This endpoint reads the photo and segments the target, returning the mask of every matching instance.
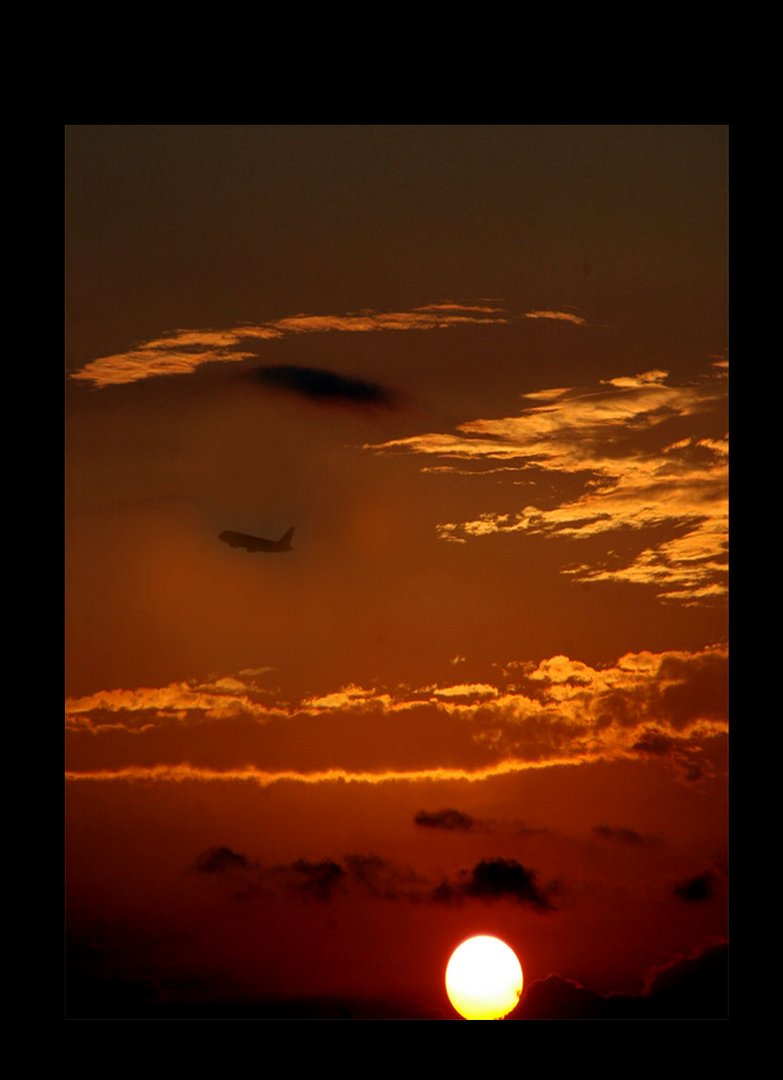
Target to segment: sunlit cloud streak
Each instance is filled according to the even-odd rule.
[[[555,310],[536,310],[525,313],[524,317],[528,319],[543,319],[568,322],[577,325],[586,325],[586,320],[582,317],[572,313]]]
[[[250,716],[260,721],[276,716],[288,715],[283,708],[258,699],[267,693],[248,681],[233,677],[226,677],[209,683],[189,682],[176,682],[157,688],[120,689],[100,692],[82,697],[68,699],[66,703],[66,724],[68,729],[95,733],[105,727],[114,729],[122,725],[130,731],[147,729],[154,721],[167,722],[209,718],[214,721],[241,715]],[[122,717],[122,723],[106,722],[106,718]]]
[[[505,680],[487,694],[488,684],[463,684],[458,695],[438,694],[435,686],[420,690],[348,687],[293,703],[262,701],[265,692],[235,677],[205,683],[177,683],[158,689],[107,691],[67,701],[70,780],[249,781],[263,786],[286,781],[310,784],[339,782],[371,784],[412,781],[477,780],[525,770],[651,756],[666,762],[693,781],[710,772],[704,749],[711,740],[725,735],[726,648],[717,646],[695,652],[629,653],[611,665],[596,668],[561,655],[538,663],[512,662],[505,669]]]
[[[484,512],[472,520],[439,523],[437,533],[444,540],[459,543],[494,534],[530,533],[577,540],[624,530],[643,535],[657,529],[656,540],[628,557],[609,551],[603,560],[565,565],[561,571],[582,582],[629,582],[652,586],[662,599],[694,604],[726,592],[728,512],[727,502],[728,436],[688,437],[670,441],[671,424],[688,417],[725,424],[726,377],[724,369],[714,364],[708,375],[687,385],[669,385],[666,371],[657,369],[602,381],[595,389],[556,388],[523,395],[538,403],[524,407],[519,415],[465,422],[452,433],[431,432],[364,447],[377,453],[404,452],[455,463],[424,467],[426,471],[466,472],[466,466],[483,465],[488,474],[502,467],[541,482],[547,498],[529,502],[515,513]],[[557,484],[568,480],[568,492],[556,497]],[[574,477],[582,490],[573,496]]]
[[[246,350],[253,344],[298,334],[341,332],[361,333],[391,331],[439,330],[465,326],[497,325],[523,319],[539,319],[565,322],[578,326],[588,325],[584,318],[570,312],[539,310],[513,315],[497,303],[478,304],[446,301],[414,307],[411,311],[383,312],[368,309],[339,315],[301,313],[260,324],[246,323],[227,328],[180,329],[135,345],[130,350],[89,361],[71,375],[72,379],[87,381],[98,387],[128,384],[152,377],[191,374],[204,364],[239,362],[253,358],[258,354]]]
[[[311,333],[346,332],[362,333],[388,331],[436,330],[468,325],[501,324],[510,320],[503,308],[495,306],[448,303],[427,305],[403,312],[382,312],[367,310],[340,315],[309,315],[303,313],[261,324],[239,325],[225,329],[184,329],[138,344],[128,351],[94,359],[72,374],[73,379],[89,381],[98,387],[131,383],[151,377],[190,374],[205,363],[240,362],[252,358],[257,354],[247,351],[248,343],[275,340],[287,335]]]

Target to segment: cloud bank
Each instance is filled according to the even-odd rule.
[[[269,692],[238,676],[152,688],[106,691],[67,701],[68,776],[71,780],[248,781],[264,786],[281,782],[326,783],[336,782],[375,783],[455,779],[478,780],[528,769],[655,756],[692,781],[709,773],[708,747],[726,734],[726,647],[716,646],[694,652],[678,651],[628,653],[610,665],[595,668],[562,655],[538,663],[509,663],[506,678],[488,696],[485,684],[476,684],[473,692],[451,698],[430,687],[417,690],[349,686],[289,704],[270,699]],[[452,829],[468,825],[459,812],[446,809],[418,814],[418,826]]]

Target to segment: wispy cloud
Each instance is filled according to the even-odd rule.
[[[400,312],[382,312],[367,310],[340,315],[312,315],[302,313],[265,323],[240,325],[224,329],[183,329],[139,344],[124,352],[98,358],[87,363],[70,377],[88,381],[99,387],[127,384],[152,377],[189,374],[205,363],[240,362],[254,357],[256,353],[247,351],[248,344],[272,340],[294,334],[340,332],[362,333],[387,331],[436,330],[468,325],[499,324],[510,321],[504,308],[494,305],[477,305],[443,302]]]
[[[427,876],[375,854],[346,854],[341,859],[325,858],[315,862],[301,857],[287,864],[268,865],[226,847],[216,847],[200,853],[190,869],[210,879],[213,886],[232,891],[236,900],[246,901],[262,895],[283,894],[293,900],[330,902],[353,893],[368,895],[377,900],[459,904],[470,901],[493,902],[504,901],[526,905],[540,912],[554,911],[551,897],[558,891],[555,884],[540,885],[537,872],[514,859],[494,858],[482,860],[471,868],[456,869],[448,878],[439,873]]]
[[[419,826],[427,828],[449,831],[470,831],[476,823],[474,818],[455,809],[444,809],[438,811],[430,812],[422,810],[416,813],[414,817],[414,823]]]
[[[612,826],[605,824],[600,824],[592,829],[593,834],[602,839],[627,845],[647,845],[656,842],[659,838],[642,834],[635,830],[621,826]]]
[[[520,415],[464,422],[452,433],[428,433],[365,447],[376,452],[405,452],[458,463],[439,467],[463,472],[465,464],[497,466],[498,462],[541,485],[542,497],[525,505],[515,513],[484,512],[474,519],[439,524],[438,535],[444,540],[461,543],[491,534],[534,533],[575,540],[626,530],[638,534],[642,542],[629,558],[609,550],[600,562],[566,564],[561,571],[581,581],[621,581],[653,586],[662,598],[692,604],[725,593],[727,565],[727,500],[728,436],[670,438],[673,426],[687,417],[725,425],[726,372],[713,366],[707,376],[686,385],[670,385],[667,372],[658,369],[602,381],[596,388],[556,388],[523,395],[538,402],[522,409]],[[647,546],[643,542],[645,534],[655,537]],[[575,480],[582,490],[573,495]]]
[[[246,871],[252,864],[244,855],[224,846],[207,849],[200,853],[193,865],[193,869],[200,873],[211,875],[218,875],[229,874],[236,871]]]
[[[570,312],[566,312],[555,310],[536,310],[525,313],[524,318],[531,319],[543,319],[570,322],[575,325],[586,325],[586,320],[582,317]]]
[[[250,678],[225,677],[204,683],[196,680],[172,683],[159,688],[115,689],[66,700],[66,725],[69,730],[96,734],[103,730],[114,730],[121,728],[139,733],[162,724],[222,720],[243,715],[261,721],[287,714],[285,710],[262,699],[267,697],[268,691],[259,688]]]
[[[438,694],[435,687],[421,690],[349,687],[292,703],[262,701],[264,692],[235,677],[210,681],[208,693],[197,683],[179,683],[158,689],[107,691],[67,702],[70,780],[247,781],[266,786],[280,782],[322,783],[347,782],[368,784],[451,779],[478,780],[530,769],[653,756],[694,780],[710,770],[705,751],[710,741],[725,734],[726,648],[716,647],[695,652],[629,653],[610,666],[596,667],[560,655],[535,664],[519,662],[508,665],[505,684],[463,684],[458,695]]]

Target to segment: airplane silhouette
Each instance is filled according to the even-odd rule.
[[[222,531],[217,538],[233,547],[241,547],[252,553],[259,552],[286,552],[291,551],[291,540],[295,530],[292,526],[278,541],[269,540],[229,530]]]

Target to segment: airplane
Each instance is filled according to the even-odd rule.
[[[269,540],[229,530],[222,531],[217,538],[233,547],[241,547],[252,553],[259,552],[286,552],[291,551],[291,540],[295,530],[292,526],[278,541]]]

